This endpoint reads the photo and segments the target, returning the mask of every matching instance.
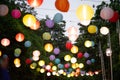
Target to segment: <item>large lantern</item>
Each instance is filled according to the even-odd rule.
[[[12,10],[11,14],[13,18],[17,18],[16,19],[20,18],[21,14],[20,10],[16,9]]]
[[[77,9],[76,14],[79,19],[83,21],[85,20],[89,21],[87,20],[91,20],[94,14],[94,11],[92,7],[88,5],[83,4],[85,5],[80,5]]]
[[[40,6],[43,2],[43,0],[27,0],[28,4],[32,7],[36,7]]]
[[[36,19],[35,16],[34,16],[30,14],[27,14],[23,17],[23,21],[24,25],[28,27],[32,26],[34,26],[32,25],[36,23]]]
[[[40,27],[40,22],[37,20],[31,27],[30,25],[30,29],[34,30],[38,30]]]
[[[1,40],[1,44],[6,47],[7,46],[11,45],[10,44],[10,40],[6,38],[4,38]]]
[[[51,52],[53,49],[53,45],[49,43],[47,43],[47,45],[46,43],[44,47],[47,52]]]
[[[18,33],[18,35],[17,33],[15,37],[16,41],[21,42],[24,40],[24,34],[20,33]]]
[[[63,12],[67,12],[69,9],[69,7],[70,5],[68,0],[56,0],[55,5],[55,7],[59,10]]]
[[[9,10],[7,5],[3,4],[0,4],[0,16],[4,16],[8,14]]]

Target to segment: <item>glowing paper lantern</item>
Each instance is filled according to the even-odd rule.
[[[25,41],[24,46],[26,47],[30,47],[31,45],[31,41]]]
[[[77,58],[82,58],[83,57],[83,53],[80,52],[77,54]]]
[[[39,59],[39,57],[38,56],[34,56],[32,57],[33,61],[38,61]]]
[[[79,65],[79,68],[83,68],[84,66],[83,62],[82,64],[81,62]]]
[[[100,29],[100,33],[104,35],[107,35],[109,33],[109,29],[106,27],[101,27]]]
[[[47,76],[51,76],[51,73],[49,72],[47,72]]]
[[[19,68],[21,65],[21,63],[17,64],[15,64],[15,67]]]
[[[33,56],[39,57],[40,55],[40,51],[38,50],[34,50],[33,52]]]
[[[8,6],[4,4],[0,4],[0,16],[6,16],[8,14],[9,10]]]
[[[95,25],[92,25],[88,26],[88,32],[92,34],[93,34],[97,32],[97,27]]]
[[[56,58],[55,61],[56,64],[58,64],[62,61],[58,58]]]
[[[86,57],[87,59],[90,55],[86,52],[84,54],[85,59]]]
[[[59,48],[55,48],[53,52],[54,52],[55,55],[58,55],[60,53],[60,49]]]
[[[77,9],[76,14],[78,18],[82,21],[87,21],[91,20],[94,14],[94,11],[92,7],[88,5],[84,4],[82,5],[80,5]]]
[[[46,45],[45,43],[44,49],[48,52],[52,52],[53,48],[53,45],[49,43],[47,43]]]
[[[21,42],[24,40],[24,34],[20,33],[18,33],[18,35],[17,33],[15,37],[16,41]]]
[[[71,58],[71,63],[76,63],[77,61],[78,60],[74,57]]]
[[[65,68],[69,68],[70,67],[70,63],[66,63],[64,66]]]
[[[39,7],[43,2],[43,0],[27,0],[28,4],[32,7]]]
[[[48,70],[52,69],[51,68],[51,66],[50,65],[46,65],[45,69]]]
[[[69,8],[70,5],[68,0],[56,0],[55,2],[55,6],[59,11],[66,12],[70,9]]]
[[[104,7],[100,12],[100,14],[101,18],[107,20],[113,17],[114,11],[112,9],[108,7]]]
[[[35,16],[34,16],[31,14],[26,14],[23,18],[23,24],[28,27],[29,27],[33,26],[36,22],[36,20]]]
[[[30,66],[31,69],[35,69],[37,67],[37,63],[33,62]]]
[[[75,54],[78,52],[78,47],[74,45],[71,49],[71,51],[74,55]]]
[[[112,54],[112,50],[109,48],[107,48],[106,51],[106,56],[111,56]]]
[[[88,40],[87,39],[84,43],[85,47],[86,47],[88,48],[92,46],[92,42]]]
[[[42,37],[43,37],[44,40],[50,40],[51,38],[51,34],[48,32],[44,32]]]
[[[55,67],[54,65],[52,68],[53,71],[56,71],[57,69],[56,65]]]
[[[64,58],[65,61],[70,61],[71,60],[71,56],[69,55],[65,55]]]
[[[52,61],[55,59],[55,55],[50,55],[49,59]]]
[[[66,49],[70,50],[72,47],[73,46],[71,42],[69,41],[67,41],[65,47],[66,45]]]
[[[49,28],[53,28],[54,26],[54,21],[52,20],[46,20],[45,22],[47,27]]]
[[[43,68],[39,70],[41,71],[39,72],[44,73],[45,71],[45,69]]]
[[[2,51],[0,51],[0,57],[2,55]]]
[[[85,62],[89,65],[92,63],[90,62],[92,61],[88,60]]]
[[[57,23],[61,22],[63,19],[63,15],[60,13],[56,13],[53,19],[54,22]]]
[[[5,47],[10,45],[10,40],[6,38],[3,38],[1,41],[2,46],[6,46]]]
[[[20,64],[20,59],[19,58],[15,58],[14,60],[14,64]]]
[[[58,64],[58,68],[62,69],[63,67],[64,69],[64,65],[62,64]]]
[[[31,64],[32,60],[28,58],[25,60],[26,64]]]
[[[20,10],[16,9],[12,10],[11,14],[13,18],[16,18],[17,19],[21,17],[21,14]]]
[[[117,22],[119,18],[119,13],[116,11],[115,11],[112,18],[111,17],[109,21],[112,22]]]
[[[44,66],[45,65],[45,61],[43,60],[41,60],[38,62],[39,66]]]
[[[37,19],[36,21],[31,27],[30,25],[30,29],[34,30],[38,30],[40,27],[40,23]]]
[[[19,57],[21,53],[21,49],[20,48],[16,48],[14,51],[14,55],[15,57]]]

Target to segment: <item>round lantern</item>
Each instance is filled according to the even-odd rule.
[[[19,57],[21,53],[21,49],[20,48],[16,48],[14,51],[14,55],[15,57]]]
[[[54,52],[55,55],[58,55],[60,53],[60,49],[59,48],[55,48],[53,52]]]
[[[91,59],[91,62],[94,63],[95,63],[95,59]]]
[[[112,50],[109,48],[107,48],[106,51],[106,56],[111,56],[112,54]]]
[[[39,60],[39,56],[33,56],[32,59],[34,61],[38,61]]]
[[[2,56],[2,51],[0,51],[0,56]]]
[[[39,70],[41,71],[39,72],[44,73],[45,71],[45,69],[43,68]]]
[[[55,55],[50,55],[49,59],[52,61],[55,59]]]
[[[101,18],[107,20],[113,17],[114,11],[112,9],[108,7],[104,7],[100,12],[100,14]]]
[[[87,39],[84,43],[85,47],[86,47],[88,48],[92,46],[92,42],[88,40]]]
[[[70,61],[71,60],[71,56],[69,55],[65,55],[64,58],[65,61]]]
[[[83,68],[84,66],[83,62],[82,64],[81,62],[79,65],[79,68]]]
[[[8,14],[9,10],[8,6],[4,4],[0,4],[0,16],[4,16]]]
[[[34,26],[32,25],[36,23],[36,19],[35,16],[34,16],[31,14],[26,14],[23,18],[23,24],[28,27],[32,26]]]
[[[78,47],[74,45],[71,49],[71,51],[74,55],[75,54],[78,52]]]
[[[2,46],[6,46],[5,47],[10,45],[10,40],[6,38],[3,38],[1,41]]]
[[[15,58],[14,60],[14,64],[20,64],[20,59],[19,58]]]
[[[92,63],[90,62],[92,61],[88,60],[85,62],[89,65]]]
[[[32,60],[28,58],[25,60],[26,64],[31,64]]]
[[[11,14],[13,18],[16,18],[17,19],[21,17],[21,14],[20,10],[16,9],[12,10]]]
[[[34,50],[33,52],[33,56],[39,57],[40,55],[40,51],[38,50]]]
[[[56,64],[58,64],[62,61],[58,58],[56,58],[55,61]]]
[[[97,27],[95,25],[92,25],[88,26],[88,32],[92,34],[93,34],[97,32]]]
[[[55,2],[55,6],[59,11],[66,12],[69,10],[70,5],[68,0],[56,0]]]
[[[78,60],[74,57],[71,58],[71,63],[76,63],[77,61]]]
[[[15,37],[16,41],[21,42],[24,40],[24,34],[20,33],[18,33],[18,35],[17,33]]]
[[[26,47],[30,47],[31,45],[31,41],[25,41],[24,46]]]
[[[45,22],[47,27],[49,28],[53,28],[54,26],[54,21],[52,20],[46,20]]]
[[[43,60],[41,60],[38,62],[39,66],[44,66],[45,65],[45,61]]]
[[[77,54],[77,58],[82,58],[83,57],[83,53],[80,52]]]
[[[37,63],[33,62],[34,63],[30,64],[30,68],[33,69],[35,69],[37,67]]]
[[[71,42],[69,41],[67,41],[65,47],[66,45],[66,49],[70,50],[72,47],[73,46]]]
[[[48,32],[44,32],[42,37],[43,37],[44,40],[50,40],[51,38],[51,34]]]
[[[49,43],[47,43],[47,45],[46,43],[44,47],[47,52],[52,52],[53,48],[53,45]]]
[[[27,0],[28,4],[32,7],[39,7],[43,2],[43,0]]]
[[[38,30],[40,27],[40,23],[37,19],[36,21],[31,27],[30,25],[30,29],[34,30]]]
[[[80,5],[77,9],[76,14],[79,19],[83,21],[86,20],[88,21],[91,20],[94,15],[94,11],[92,7],[88,5],[87,5],[83,4],[85,5]]]
[[[57,23],[61,22],[63,19],[63,15],[60,13],[56,13],[53,19],[54,22]]]
[[[107,35],[109,33],[109,29],[106,27],[101,27],[100,29],[100,33],[104,35]]]
[[[86,52],[84,54],[85,59],[86,57],[87,59],[90,55]]]
[[[119,13],[116,11],[115,11],[112,18],[111,17],[109,21],[112,22],[117,22],[119,18]]]

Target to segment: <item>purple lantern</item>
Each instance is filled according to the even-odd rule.
[[[55,55],[50,55],[49,59],[52,61],[55,59]]]
[[[11,14],[13,18],[16,18],[17,19],[21,17],[21,14],[20,10],[16,9],[12,10]]]
[[[46,20],[45,22],[47,27],[49,28],[53,28],[54,26],[54,21],[52,20]]]
[[[86,58],[90,57],[89,56],[89,55],[86,51],[84,54],[85,59]]]
[[[55,55],[58,55],[60,53],[60,49],[59,48],[55,48],[53,52],[54,52]]]
[[[90,62],[92,61],[88,60],[87,59],[86,64],[90,65],[92,63]]]

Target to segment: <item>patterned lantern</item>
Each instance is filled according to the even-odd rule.
[[[36,19],[35,16],[34,16],[30,14],[26,14],[23,18],[23,24],[28,27],[32,26],[36,23]]]
[[[20,10],[16,9],[12,10],[11,14],[13,18],[16,18],[17,19],[21,17],[21,14]]]
[[[27,0],[28,4],[32,7],[39,7],[43,2],[43,0]]]
[[[20,33],[18,33],[18,35],[17,33],[15,37],[16,41],[21,42],[24,40],[24,34]]]
[[[69,7],[70,5],[68,0],[56,0],[55,5],[55,7],[59,10],[63,12],[67,12],[69,9]]]
[[[6,38],[4,38],[1,40],[1,44],[6,47],[7,46],[11,45],[10,44],[10,40]]]
[[[0,4],[0,16],[4,16],[8,14],[9,10],[8,6],[4,4]]]
[[[47,43],[46,45],[45,43],[44,49],[48,52],[52,52],[53,48],[53,45],[49,43]]]

